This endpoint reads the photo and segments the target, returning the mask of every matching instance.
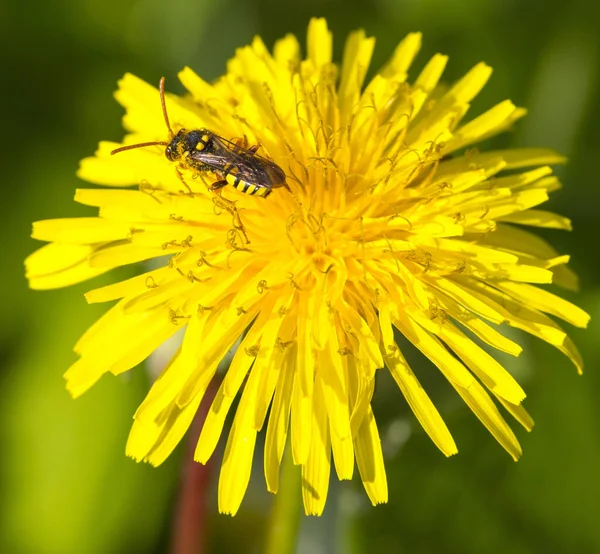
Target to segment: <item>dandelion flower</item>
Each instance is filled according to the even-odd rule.
[[[378,370],[389,370],[420,424],[447,457],[458,451],[449,430],[396,344],[395,332],[401,334],[433,362],[484,425],[515,460],[522,451],[498,404],[528,430],[534,424],[521,404],[526,394],[516,380],[489,352],[491,347],[518,357],[522,348],[504,333],[508,327],[518,328],[557,347],[582,371],[581,357],[565,332],[549,315],[585,328],[588,314],[540,286],[551,283],[575,289],[576,278],[565,265],[569,260],[525,227],[571,229],[568,219],[537,208],[559,184],[550,167],[565,160],[551,150],[530,148],[477,152],[471,145],[511,127],[526,111],[507,100],[465,123],[469,104],[489,79],[492,69],[481,62],[450,87],[439,83],[448,58],[437,53],[409,84],[408,71],[420,47],[421,34],[410,34],[398,45],[388,64],[364,84],[375,42],[361,31],[349,35],[340,68],[332,62],[332,36],[322,18],[309,22],[306,59],[301,58],[299,42],[289,35],[276,43],[271,54],[259,38],[237,51],[224,76],[210,85],[187,67],[178,75],[187,92],[186,96],[166,95],[166,108],[173,130],[205,129],[234,142],[244,137],[285,172],[287,184],[263,199],[228,186],[215,193],[209,189],[216,175],[182,169],[165,157],[164,144],[110,153],[123,145],[169,140],[157,89],[128,73],[120,82],[116,97],[126,111],[124,143],[101,142],[95,156],[81,161],[80,178],[109,188],[77,189],[75,201],[99,209],[99,216],[35,222],[32,237],[50,242],[27,258],[27,274],[33,289],[48,289],[80,282],[123,265],[157,258],[166,262],[133,278],[87,292],[88,303],[118,301],[79,340],[74,349],[80,357],[65,374],[69,391],[78,397],[107,372],[118,375],[138,365],[178,329],[186,328],[182,344],[137,410],[126,448],[128,456],[157,465],[164,461],[184,435],[223,357],[241,339],[199,436],[194,459],[205,464],[214,452],[234,400],[239,397],[220,472],[218,500],[221,512],[236,514],[248,486],[258,431],[266,427],[264,470],[268,491],[277,492],[280,463],[288,437],[294,463],[301,467],[305,511],[320,515],[326,502],[332,462],[339,479],[352,479],[355,463],[372,504],[388,501],[383,455],[371,402]]]

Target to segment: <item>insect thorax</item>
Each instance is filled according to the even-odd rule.
[[[189,131],[185,129],[181,129],[171,140],[166,148],[165,153],[166,157],[171,161],[176,161],[183,160],[191,153],[195,151],[202,151],[210,147],[213,135],[208,131],[204,129],[194,130]]]

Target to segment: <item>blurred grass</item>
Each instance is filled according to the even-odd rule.
[[[61,375],[75,358],[70,350],[78,337],[103,309],[85,304],[82,295],[88,285],[47,293],[27,291],[21,260],[37,246],[28,238],[31,220],[91,213],[72,203],[77,160],[93,152],[99,139],[119,139],[121,110],[111,97],[119,77],[128,70],[155,84],[162,74],[176,91],[175,73],[187,64],[209,80],[220,75],[233,51],[259,33],[269,45],[289,31],[304,39],[306,24],[311,15],[326,15],[334,32],[336,57],[340,59],[345,34],[360,26],[377,37],[374,66],[380,66],[407,31],[424,31],[424,48],[415,65],[417,71],[431,54],[440,51],[451,55],[446,79],[455,79],[481,59],[495,67],[494,76],[473,107],[475,113],[507,97],[530,108],[530,116],[500,143],[556,147],[570,156],[570,164],[559,170],[566,188],[555,195],[549,206],[574,219],[575,230],[572,234],[548,233],[559,250],[573,254],[572,265],[581,274],[584,295],[568,295],[596,316],[589,331],[573,333],[589,369],[581,378],[555,350],[531,340],[532,353],[519,360],[519,371],[526,374],[527,406],[538,423],[532,434],[517,430],[526,454],[515,465],[474,418],[435,378],[429,379],[440,408],[458,442],[460,454],[447,461],[414,424],[399,393],[383,378],[379,384],[376,412],[387,440],[390,505],[370,509],[358,483],[333,487],[324,519],[304,524],[300,552],[394,552],[427,553],[512,552],[577,553],[600,552],[599,507],[597,404],[599,353],[597,342],[600,311],[600,258],[594,254],[600,201],[596,164],[599,149],[598,68],[600,6],[583,0],[514,2],[498,0],[345,1],[203,0],[109,0],[9,2],[0,4],[0,61],[7,77],[1,90],[3,111],[1,205],[4,247],[0,319],[0,436],[4,452],[0,460],[0,551],[13,554],[138,553],[164,552],[178,471],[177,456],[158,469],[132,463],[123,453],[131,418],[148,385],[141,367],[127,380],[107,378],[76,402],[65,392]],[[258,458],[249,493],[237,518],[211,517],[211,552],[260,552],[268,503]]]
[[[141,372],[131,380],[104,380],[81,401],[73,401],[66,392],[60,375],[72,361],[72,341],[80,332],[82,323],[87,324],[96,310],[84,310],[83,302],[74,302],[71,294],[65,290],[39,302],[35,321],[26,342],[22,341],[3,378],[0,417],[3,443],[10,446],[4,452],[2,467],[2,524],[0,540],[0,551],[47,553],[85,552],[90,553],[150,551],[157,544],[168,520],[174,460],[165,467],[154,471],[146,466],[138,466],[123,456],[123,448],[132,414],[143,397],[147,383]]]

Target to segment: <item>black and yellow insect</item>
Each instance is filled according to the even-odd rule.
[[[229,184],[241,192],[266,198],[274,188],[284,187],[289,189],[284,171],[275,163],[257,154],[260,145],[248,146],[246,138],[234,143],[206,129],[187,130],[182,128],[175,134],[170,127],[164,95],[164,78],[161,78],[159,88],[163,114],[169,133],[169,141],[146,142],[117,148],[110,153],[114,154],[130,149],[155,145],[166,145],[165,154],[168,160],[178,163],[177,175],[187,186],[179,169],[190,170],[195,173],[208,171],[214,173],[219,179],[211,185],[210,190],[216,191]]]
[[[181,129],[171,140],[165,151],[166,157],[171,161],[181,161],[185,168],[198,172],[207,171],[214,173],[221,179],[211,185],[211,190],[215,191],[229,184],[238,190],[247,194],[265,197],[271,193],[272,188],[286,186],[285,174],[281,168],[270,160],[256,154],[258,146],[247,147],[244,140],[237,143],[233,143],[205,129],[191,130]]]

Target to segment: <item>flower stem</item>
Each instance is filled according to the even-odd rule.
[[[300,524],[301,492],[300,469],[293,464],[290,448],[287,448],[284,454],[279,490],[275,496],[267,530],[266,547],[265,554],[294,554],[297,549],[297,538]]]
[[[182,471],[182,479],[173,521],[170,554],[201,554],[205,552],[207,529],[207,496],[213,472],[212,461],[205,466],[194,461],[193,457],[195,445],[218,387],[218,383],[211,383],[199,408],[187,440],[185,459]]]

